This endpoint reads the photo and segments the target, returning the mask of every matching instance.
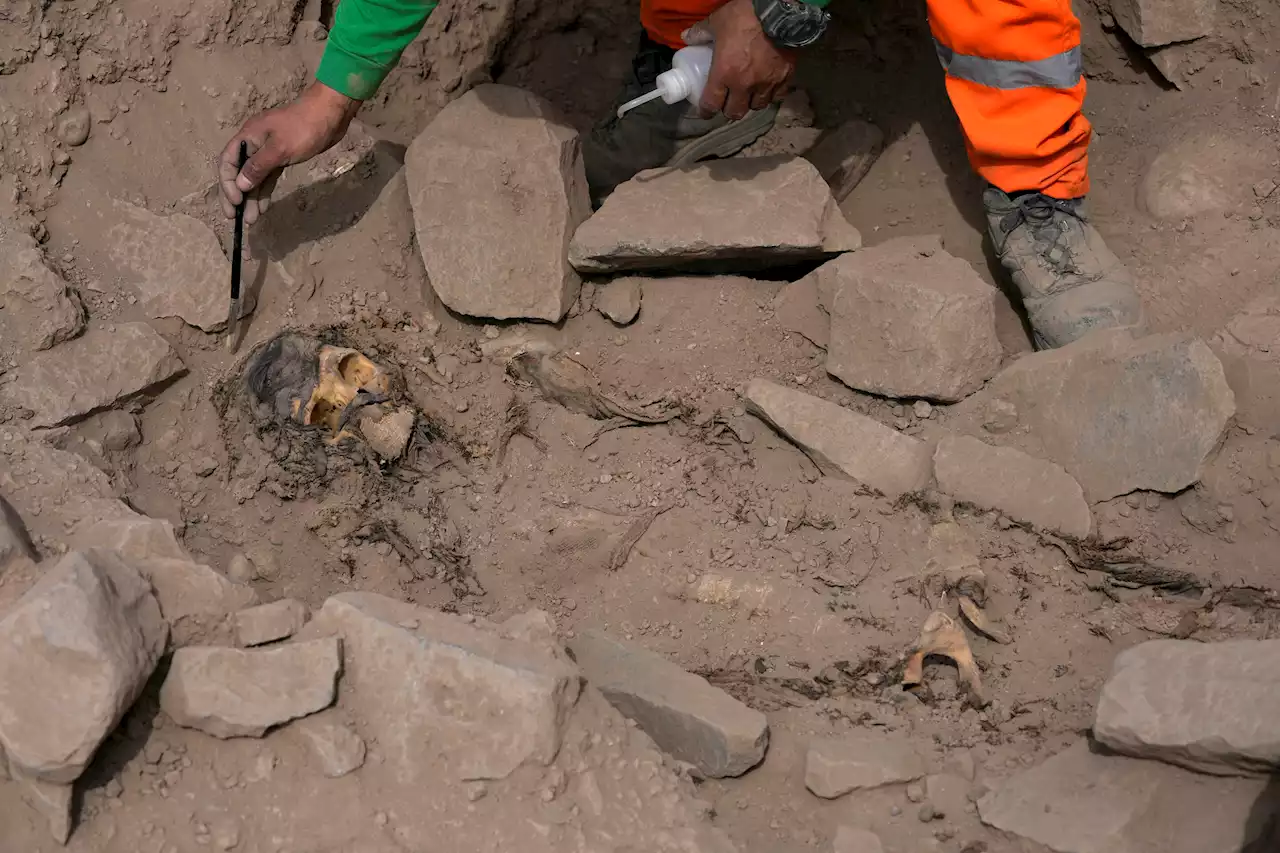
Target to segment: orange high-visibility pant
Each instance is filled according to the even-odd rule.
[[[1079,22],[1071,10],[1070,0],[927,0],[930,25],[939,57],[946,71],[946,88],[961,125],[972,166],[983,179],[1008,193],[1034,189],[1056,198],[1076,198],[1088,192],[1087,156],[1092,127],[1081,111],[1087,87],[1082,73]],[[682,47],[681,33],[722,5],[725,0],[641,0],[642,23],[652,39],[674,48]]]

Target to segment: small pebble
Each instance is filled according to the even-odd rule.
[[[918,400],[913,405],[913,411],[916,417],[922,419],[926,419],[930,418],[933,412],[933,407],[928,401],[922,400]]]
[[[917,784],[910,784],[906,790],[906,798],[912,803],[922,803],[925,798],[925,792],[922,786]]]
[[[937,817],[937,813],[932,805],[925,803],[927,804],[922,805],[918,813],[919,820],[923,823],[927,823],[932,821]]]
[[[455,404],[455,411],[459,413],[465,413],[469,408],[469,403],[465,400],[461,400]]]

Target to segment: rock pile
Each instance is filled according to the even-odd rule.
[[[980,816],[990,825],[1066,853],[1108,853],[1155,850],[1180,852],[1270,850],[1280,841],[1277,829],[1280,807],[1270,780],[1280,768],[1280,725],[1276,721],[1276,641],[1233,641],[1209,643],[1157,639],[1120,653],[1097,703],[1093,734],[1101,748],[1081,742],[1038,766],[1014,776],[979,801]]]

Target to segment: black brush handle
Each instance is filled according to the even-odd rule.
[[[240,299],[241,279],[241,264],[246,197],[242,197],[242,201],[235,207],[233,234],[233,244],[231,286],[230,296],[233,301]],[[248,150],[247,141],[241,140],[239,147],[237,169],[242,169],[247,161],[248,157]]]

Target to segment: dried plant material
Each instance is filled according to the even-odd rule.
[[[934,611],[926,620],[915,648],[906,663],[902,681],[904,688],[922,685],[924,661],[927,657],[936,655],[950,659],[956,664],[961,682],[968,691],[971,703],[976,707],[984,707],[987,703],[982,689],[979,671],[962,628],[954,619],[940,611]]]
[[[588,368],[563,353],[547,354],[530,349],[519,353],[509,363],[509,369],[512,374],[536,387],[543,396],[558,403],[569,410],[599,420],[621,419],[636,424],[656,424],[670,422],[681,415],[681,407],[666,399],[662,398],[643,404],[625,402],[602,390],[600,381]]]
[[[958,595],[959,608],[962,615],[972,628],[995,642],[1006,645],[1012,642],[1008,634],[992,625],[990,621],[980,607],[968,595]]]

